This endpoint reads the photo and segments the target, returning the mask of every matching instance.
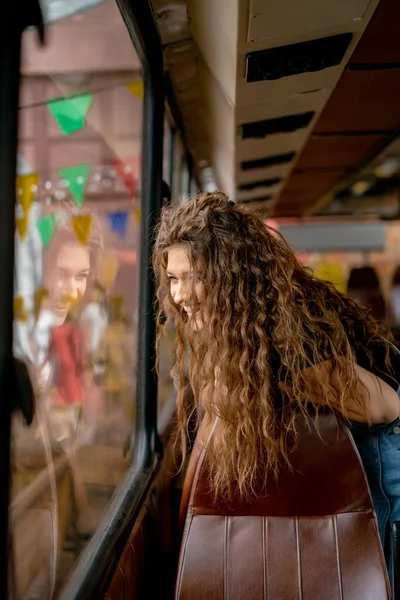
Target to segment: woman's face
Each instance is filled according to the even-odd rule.
[[[192,296],[193,278],[193,274],[189,258],[184,249],[180,248],[173,248],[168,252],[167,275],[170,281],[170,292],[175,304],[179,305],[194,321],[194,330],[200,329],[203,325],[200,315],[198,311],[193,314],[193,310],[195,310],[195,305],[201,304],[204,300],[205,296],[204,284],[200,281],[195,282],[195,292],[196,298],[194,302]]]
[[[79,301],[86,292],[87,282],[90,270],[90,254],[88,248],[79,245],[71,244],[65,244],[59,249],[54,262],[45,274],[45,285],[48,291],[50,308],[57,320],[58,325],[62,324],[71,308]]]

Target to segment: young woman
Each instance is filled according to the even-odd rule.
[[[397,393],[400,377],[398,354],[387,334],[366,310],[335,290],[333,286],[316,279],[310,270],[301,265],[286,242],[257,217],[249,214],[221,193],[199,195],[183,204],[164,208],[157,232],[153,260],[158,286],[158,333],[160,338],[170,318],[174,318],[176,327],[176,363],[173,372],[178,392],[178,420],[183,459],[187,451],[188,424],[196,410],[210,423],[220,418],[207,453],[214,494],[229,498],[235,485],[243,497],[251,494],[258,478],[269,471],[276,475],[283,464],[290,464],[289,439],[296,439],[296,414],[317,415],[321,406],[330,408],[349,424],[357,423],[355,435],[369,479],[383,542],[388,521],[400,519],[399,426],[400,402]],[[186,367],[196,403],[188,405],[185,399]],[[381,453],[376,452],[376,443],[381,444]]]

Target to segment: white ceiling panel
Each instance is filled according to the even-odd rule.
[[[290,152],[297,151],[305,144],[309,134],[310,128],[306,128],[293,133],[270,135],[263,139],[248,139],[238,141],[236,151],[236,158],[237,164],[243,160],[252,160],[276,154],[282,154]]]
[[[238,106],[236,110],[236,122],[238,125],[249,122],[275,118],[311,111],[321,111],[328,99],[332,90],[328,89],[320,89],[313,92],[288,95],[282,98],[265,98],[263,102],[250,105],[246,105]]]
[[[362,20],[370,0],[300,0],[254,0],[250,0],[250,15],[247,41],[250,43],[256,41],[274,39],[281,37],[296,36],[300,35],[305,36],[321,30],[337,26],[341,26]]]
[[[291,163],[285,163],[285,164],[273,166],[265,168],[257,169],[243,170],[240,168],[240,164],[238,164],[237,171],[237,183],[238,185],[252,182],[253,181],[276,178],[278,177],[282,178],[286,177],[286,174]]]
[[[256,188],[252,190],[238,190],[236,194],[236,200],[241,200],[246,199],[272,196],[276,196],[280,192],[282,188],[283,182],[281,182],[273,186]]]

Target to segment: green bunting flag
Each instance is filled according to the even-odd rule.
[[[91,168],[89,165],[80,165],[61,169],[58,172],[60,177],[66,181],[70,192],[74,200],[78,207],[83,207],[85,189],[87,181]]]
[[[83,128],[85,124],[87,114],[93,99],[93,94],[86,94],[69,98],[56,100],[49,102],[48,107],[56,121],[62,134],[65,135],[69,135]]]
[[[56,216],[50,214],[38,219],[36,224],[44,247],[47,248],[53,235],[56,224]]]

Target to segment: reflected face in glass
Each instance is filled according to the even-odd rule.
[[[49,296],[49,300],[50,308],[57,320],[58,325],[62,324],[71,308],[82,298],[86,291],[87,285],[87,281],[90,271],[90,254],[88,249],[82,246],[71,244],[64,244],[59,250],[53,264],[48,273],[45,273],[45,281]]]
[[[203,324],[198,309],[194,314],[193,311],[197,309],[193,305],[201,304],[205,298],[205,291],[203,282],[199,281],[195,282],[195,292],[196,298],[194,303],[192,298],[193,278],[192,270],[189,258],[184,249],[180,248],[172,248],[168,253],[168,259],[166,272],[170,282],[170,292],[174,302],[184,310],[189,316],[193,318],[193,331],[202,328]]]

